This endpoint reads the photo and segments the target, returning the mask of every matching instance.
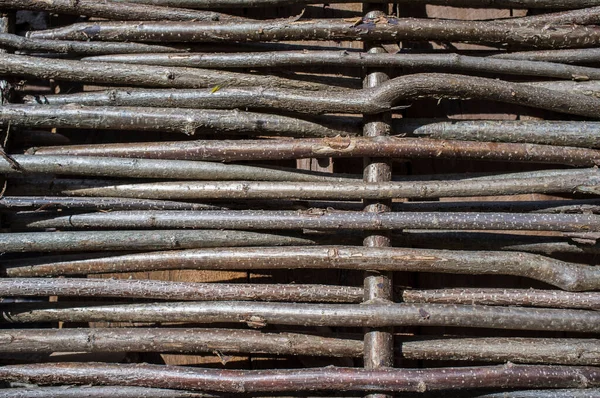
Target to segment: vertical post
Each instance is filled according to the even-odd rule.
[[[364,338],[364,368],[371,369],[386,367],[393,367],[394,363],[393,333],[392,328],[378,328],[368,330]],[[387,302],[392,301],[393,286],[391,273],[367,272],[364,279],[365,297],[365,302]],[[383,158],[364,158],[364,182],[381,182],[390,181],[392,176],[391,160]],[[374,115],[364,115],[364,123],[363,136],[368,137],[387,136],[391,131],[391,112]],[[363,245],[369,247],[391,247],[390,235],[384,231],[371,234],[365,237]],[[371,88],[379,85],[389,79],[389,75],[380,70],[367,70],[363,84],[363,88]],[[387,15],[388,4],[364,4],[365,18],[377,18]],[[364,201],[364,211],[381,213],[391,211],[391,200],[387,201]],[[379,43],[365,43],[365,51],[372,53],[385,53],[385,49]],[[373,394],[367,396],[373,398],[387,397],[387,395]]]

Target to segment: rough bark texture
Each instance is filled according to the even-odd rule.
[[[567,2],[563,0],[417,0],[402,0],[398,3],[447,5],[459,7],[480,7],[503,8],[546,8],[557,9],[581,8],[592,7],[598,5],[597,0],[572,0]],[[116,0],[144,4],[166,5],[176,7],[218,8],[241,7],[256,7],[279,6],[298,4],[310,4],[311,1],[301,0],[205,0]],[[335,0],[330,3],[352,3],[352,0]],[[371,3],[385,3],[385,0],[378,0]]]
[[[128,159],[93,157],[13,155],[12,159],[19,165],[18,171],[7,164],[0,163],[0,172],[6,175],[41,174],[78,175],[101,177],[160,179],[223,180],[301,181],[305,182],[320,181],[353,181],[349,179],[338,178],[325,174],[311,173],[299,171],[291,171],[242,165],[228,165],[217,163],[194,161],[168,160]]]
[[[507,24],[484,21],[468,21],[384,17],[371,19],[366,18],[358,22],[348,22],[344,20],[326,19],[290,22],[285,20],[226,22],[149,22],[142,24],[123,22],[110,22],[80,23],[65,27],[42,31],[30,31],[27,37],[39,39],[80,40],[105,40],[151,42],[209,42],[246,41],[326,40],[396,41],[403,40],[470,42],[502,46],[522,46],[534,48],[564,48],[593,47],[600,44],[600,30],[592,26],[568,25],[557,25],[545,30],[544,26],[512,24],[507,30]]]
[[[362,304],[311,304],[220,301],[216,302],[182,302],[88,306],[66,303],[58,306],[54,303],[42,304],[15,304],[1,312],[4,323],[65,322],[141,322],[162,323],[166,322],[217,323],[221,322],[242,323],[258,328],[271,324],[280,325],[366,327],[407,326],[411,325],[524,330],[553,331],[592,333],[600,333],[600,313],[596,311],[486,306],[431,304],[380,304],[376,303]]]
[[[453,72],[458,73],[471,72],[478,73],[549,77],[561,79],[599,79],[600,69],[537,61],[503,59],[499,58],[469,56],[457,54],[352,53],[345,51],[278,51],[276,52],[226,53],[141,54],[123,55],[110,55],[84,58],[84,61],[105,62],[199,68],[254,68],[336,66],[341,67],[365,67],[392,68],[394,73]]]
[[[302,183],[284,182],[220,182],[180,182],[115,184],[112,180],[103,181],[87,180],[60,183],[52,180],[47,188],[42,181],[37,181],[38,186],[25,187],[26,194],[36,194],[40,192],[72,196],[103,196],[174,200],[189,199],[199,200],[204,199],[325,199],[341,200],[460,197],[508,195],[531,193],[554,193],[569,192],[596,193],[600,184],[600,172],[596,169],[580,169],[576,170],[543,171],[533,174],[519,173],[481,178],[468,178],[451,180],[429,181],[418,180],[414,181],[381,183],[321,182]],[[11,195],[23,195],[23,185],[9,184],[6,194]],[[317,217],[322,211],[316,211]]]
[[[436,136],[456,136],[457,140],[418,138],[382,137],[372,138],[348,137],[335,137],[323,139],[297,139],[291,143],[286,140],[251,140],[221,141],[209,140],[121,144],[78,145],[60,147],[32,148],[28,153],[45,156],[60,155],[111,156],[127,158],[142,158],[222,161],[259,160],[276,160],[321,157],[347,158],[367,156],[375,156],[404,159],[419,158],[472,159],[480,160],[567,164],[577,166],[592,166],[600,163],[600,151],[571,147],[529,144],[538,141],[555,143],[568,141],[579,146],[599,146],[595,142],[600,140],[598,132],[593,131],[596,126],[592,126],[589,136],[584,127],[574,128],[572,136],[563,130],[555,135],[544,130],[546,122],[537,126],[531,122],[521,125],[510,123],[504,124],[490,122],[490,130],[482,123],[469,129],[470,123],[441,122],[433,126],[415,130],[417,134]],[[466,138],[475,141],[488,139],[500,141],[521,141],[525,143],[504,143],[459,141]],[[535,130],[525,130],[532,124]],[[505,135],[493,135],[498,130]],[[556,123],[557,128],[562,124]]]
[[[403,302],[413,303],[420,302],[444,304],[471,304],[516,306],[515,305],[538,307],[559,308],[574,308],[600,310],[600,293],[573,293],[555,290],[515,289],[466,289],[403,290],[401,297]]]
[[[112,328],[108,329],[19,329],[0,332],[0,353],[98,352],[135,352],[232,353],[262,353],[280,355],[359,357],[363,355],[363,342],[357,339],[324,337],[294,333],[268,333],[257,331],[233,329],[208,329]],[[593,339],[544,339],[522,338],[447,338],[431,336],[424,339],[397,339],[399,355],[408,359],[500,362],[560,364],[585,366],[600,364],[600,343]]]
[[[0,209],[21,210],[36,210],[43,209],[47,210],[58,209],[101,210],[220,210],[225,209],[225,207],[206,204],[169,201],[134,199],[113,198],[109,197],[102,198],[56,197],[14,196],[3,196],[0,200]]]
[[[217,91],[211,90],[110,90],[106,92],[77,94],[64,96],[48,96],[39,102],[53,105],[66,104],[93,105],[142,106],[164,107],[167,102],[170,107],[227,109],[236,108],[281,110],[313,114],[332,113],[351,113],[374,114],[405,107],[406,101],[428,98],[472,99],[497,101],[598,119],[597,109],[600,105],[600,98],[564,91],[573,89],[572,85],[564,88],[557,88],[554,82],[550,88],[532,84],[516,83],[479,77],[447,74],[423,73],[398,77],[383,83],[374,88],[360,90],[328,91],[319,91],[318,94],[280,88],[235,88],[228,84]],[[118,65],[113,63],[103,63],[89,62],[85,65]],[[244,82],[248,82],[256,75],[242,75]],[[142,68],[160,68],[162,67],[136,65]],[[555,91],[562,90],[560,97]],[[222,73],[220,70],[211,73]],[[130,68],[136,66],[126,65]],[[185,70],[198,70],[189,68]]]
[[[12,34],[6,33],[0,33],[0,45],[14,50],[34,52],[54,52],[59,53],[88,55],[111,54],[152,53],[171,53],[184,51],[185,49],[175,47],[166,46],[151,44],[116,42],[83,42],[71,41],[49,40],[35,40]]]
[[[212,21],[220,19],[220,13],[180,9],[159,6],[147,5],[124,2],[117,4],[113,2],[100,2],[92,0],[78,0],[75,2],[68,0],[53,0],[50,2],[31,0],[2,0],[0,3],[0,9],[43,11],[60,14],[83,15],[94,17],[110,19],[140,21],[148,20],[189,21]]]
[[[464,274],[513,275],[537,279],[565,290],[573,291],[600,290],[600,270],[596,267],[565,262],[533,254],[514,252],[501,252],[481,251],[477,252],[425,249],[375,248],[340,246],[321,246],[317,247],[287,247],[284,251],[270,247],[225,249],[221,248],[135,254],[105,258],[30,265],[14,264],[3,264],[3,272],[10,277],[37,277],[117,272],[131,272],[152,270],[185,269],[257,270],[262,269],[348,269],[417,272],[434,272]]]
[[[0,398],[80,398],[84,396],[90,398],[219,398],[218,396],[205,393],[176,390],[150,388],[142,387],[112,386],[79,386],[67,385],[69,386],[49,387],[21,388],[0,389]]]
[[[0,54],[0,74],[33,78],[116,85],[151,87],[192,88],[226,86],[244,86],[285,87],[309,90],[328,89],[328,85],[281,78],[274,76],[267,76],[191,68],[170,68],[152,66],[91,62],[45,58],[8,54]]]
[[[117,231],[55,232],[0,234],[0,251],[5,252],[56,252],[89,251],[148,250],[173,250],[191,248],[233,246],[257,246],[274,245],[272,246],[313,244],[319,241],[302,237],[240,231],[212,230],[208,231],[196,230],[192,231],[176,230],[130,231]]]
[[[106,329],[66,329],[42,330],[36,329],[7,331],[0,334],[0,340],[8,342],[0,345],[0,352],[11,353],[38,352],[42,353],[63,352],[155,352],[220,353],[224,354],[241,353],[284,355],[350,357],[361,357],[363,352],[363,344],[361,340],[333,338],[294,333],[266,333],[258,331],[234,329],[179,329],[137,328],[132,329],[118,328]],[[594,353],[591,346],[586,345],[586,339],[578,342],[573,342],[573,346],[580,346],[588,358],[587,362],[594,363]]]
[[[596,63],[600,61],[600,48],[588,48],[586,49],[574,49],[552,50],[512,52],[491,55],[491,57],[501,59],[525,60],[534,61],[539,61],[572,64],[577,64]]]
[[[354,130],[345,131],[343,126],[335,125],[331,127],[321,123],[286,116],[231,110],[203,110],[168,108],[112,107],[93,107],[72,105],[62,106],[34,105],[36,106],[14,104],[0,108],[0,125],[7,125],[42,128],[107,129],[142,131],[161,131],[179,133],[192,136],[196,134],[241,134],[308,137],[321,136],[329,136],[334,137],[340,134],[352,134]]]
[[[29,228],[88,229],[103,228],[120,229],[124,228],[135,229],[195,228],[218,229],[273,230],[299,230],[303,229],[332,230],[342,229],[376,231],[410,229],[453,230],[496,230],[553,231],[583,233],[590,232],[600,232],[600,216],[587,214],[501,213],[485,213],[481,214],[465,212],[431,213],[425,212],[387,213],[339,211],[314,209],[306,211],[256,211],[252,210],[168,211],[120,211],[65,215],[51,212],[24,212],[6,216],[14,228]]]
[[[195,283],[183,283],[146,280],[67,279],[22,278],[0,280],[0,297],[17,296],[51,296],[74,297],[107,297],[170,300],[174,299],[195,301],[242,300],[273,301],[315,302],[360,302],[363,294],[362,289],[344,286],[310,285],[245,284]]]

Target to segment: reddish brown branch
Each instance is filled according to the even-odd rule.
[[[122,385],[227,392],[231,393],[275,391],[311,391],[318,390],[341,391],[356,391],[419,392],[449,389],[490,388],[576,388],[594,387],[600,384],[600,371],[592,367],[576,367],[509,365],[490,367],[444,368],[436,369],[398,369],[368,370],[352,368],[321,368],[294,370],[270,370],[262,371],[222,370],[146,365],[58,363],[60,364],[16,365],[0,367],[0,377],[8,381],[23,381],[45,385],[52,384],[71,384]]]

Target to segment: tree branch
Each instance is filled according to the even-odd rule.
[[[227,249],[222,248],[134,254],[112,257],[28,265],[4,263],[2,267],[7,277],[40,277],[64,275],[81,275],[97,273],[131,272],[178,269],[227,270],[288,269],[346,269],[415,272],[430,272],[489,275],[511,275],[532,278],[569,291],[600,290],[600,271],[596,267],[565,262],[537,255],[517,252],[458,251],[427,249],[373,248],[338,246],[295,247],[289,246],[282,250],[268,247]]]

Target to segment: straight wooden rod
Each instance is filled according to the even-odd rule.
[[[0,367],[0,377],[8,381],[25,381],[44,385],[69,384],[85,384],[118,385],[184,389],[200,391],[214,391],[232,393],[278,391],[313,391],[317,390],[338,391],[399,392],[420,392],[450,389],[489,388],[505,389],[526,388],[588,388],[600,385],[600,373],[595,367],[576,367],[521,365],[504,365],[500,366],[426,369],[402,369],[368,370],[353,368],[310,368],[298,370],[266,370],[258,371],[203,369],[172,366],[86,363],[57,363],[55,364],[13,365]]]

